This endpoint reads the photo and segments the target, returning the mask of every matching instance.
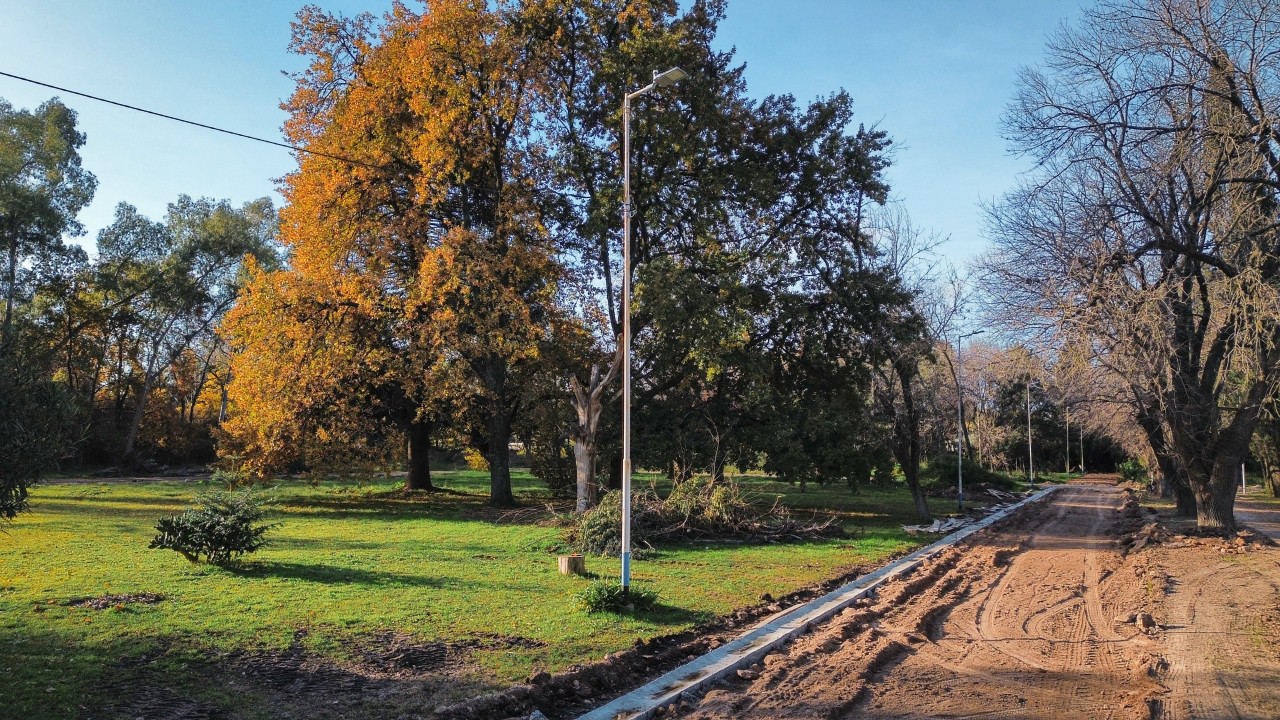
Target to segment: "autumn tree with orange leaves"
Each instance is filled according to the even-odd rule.
[[[294,25],[293,50],[312,59],[287,104],[289,140],[310,152],[301,155],[299,169],[285,179],[281,235],[291,266],[278,272],[256,272],[228,326],[237,349],[231,395],[238,416],[229,426],[232,443],[262,468],[279,466],[302,437],[315,438],[318,431],[346,442],[395,431],[409,438],[410,487],[428,487],[425,445],[414,443],[434,422],[473,419],[472,435],[483,435],[491,472],[491,504],[512,505],[508,451],[513,422],[523,408],[530,379],[539,373],[540,347],[554,340],[560,274],[543,220],[534,126],[539,105],[548,101],[538,48],[521,29],[537,7],[514,8],[477,1],[440,0],[417,14],[398,4],[379,24],[368,14],[349,20],[306,7]]]

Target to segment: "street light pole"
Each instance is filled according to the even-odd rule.
[[[962,366],[961,357],[961,346],[964,339],[973,336],[983,334],[984,330],[978,330],[965,334],[959,335],[956,348],[956,362],[958,409],[957,446],[957,503],[959,511],[963,512],[963,451],[964,447],[963,438],[963,425],[964,421],[963,406]]]
[[[662,73],[654,72],[653,81],[648,85],[624,96],[623,111],[624,128],[623,149],[623,221],[624,227],[623,250],[623,364],[622,513],[621,583],[624,593],[630,590],[631,510],[631,352],[630,348],[631,262],[630,246],[632,213],[630,183],[630,135],[631,101],[659,87],[666,87],[689,76],[677,67]]]

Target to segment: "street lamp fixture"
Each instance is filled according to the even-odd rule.
[[[678,67],[674,67],[662,73],[655,73],[653,79],[653,84],[659,87],[667,87],[689,77],[687,73]]]
[[[957,394],[958,404],[957,451],[957,505],[960,512],[964,511],[963,500],[963,451],[964,447],[963,438],[963,425],[964,421],[963,408],[963,396],[961,350],[961,346],[964,339],[985,333],[983,329],[960,335],[957,340],[956,351]]]
[[[622,516],[621,581],[624,593],[630,590],[631,520],[631,354],[630,346],[631,264],[630,242],[631,236],[630,139],[631,101],[657,88],[668,87],[689,76],[677,66],[661,73],[654,71],[652,83],[624,96],[623,110],[624,130],[623,157],[623,221],[624,227],[623,250],[623,361]]]

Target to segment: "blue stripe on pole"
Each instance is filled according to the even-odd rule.
[[[624,552],[622,555],[622,585],[625,587],[629,587],[630,583],[630,552]]]

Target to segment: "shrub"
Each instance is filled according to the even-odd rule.
[[[926,465],[921,468],[920,476],[921,486],[926,489],[936,489],[956,486],[957,471],[956,457],[953,453],[931,458]],[[963,476],[966,487],[982,483],[995,487],[1010,490],[1017,489],[1018,485],[1016,480],[1002,473],[993,472],[980,464],[966,458],[963,463]]]
[[[28,487],[72,451],[77,438],[83,434],[77,423],[77,413],[72,394],[63,383],[41,379],[35,363],[16,355],[5,344],[0,344],[0,519],[11,520],[27,509]]]
[[[1147,478],[1147,470],[1140,460],[1134,458],[1130,458],[1117,465],[1117,470],[1121,476],[1123,481],[1137,483],[1145,482]]]
[[[576,467],[571,448],[562,443],[551,443],[534,441],[530,443],[530,473],[544,482],[555,498],[574,497],[576,491]]]
[[[466,448],[463,452],[464,459],[469,468],[474,471],[485,472],[489,470],[489,462],[484,454],[473,448]]]
[[[658,595],[655,591],[631,585],[628,591],[624,592],[620,582],[613,580],[595,580],[575,596],[578,607],[591,614],[602,612],[618,613],[649,610],[657,603]]]
[[[241,493],[214,491],[199,496],[200,506],[181,514],[161,519],[156,526],[158,533],[148,546],[153,549],[168,549],[176,551],[192,563],[205,562],[217,565],[224,565],[244,554],[256,551],[266,543],[262,536],[275,525],[261,524],[265,512],[248,490]]]

